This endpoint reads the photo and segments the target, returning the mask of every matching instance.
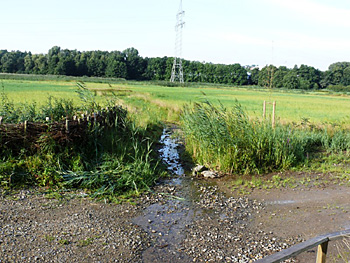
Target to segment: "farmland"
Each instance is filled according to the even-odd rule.
[[[242,88],[225,86],[193,84],[187,87],[168,87],[146,82],[111,81],[107,83],[84,82],[85,86],[94,92],[97,101],[101,102],[105,99],[105,95],[109,95],[113,92],[124,104],[133,105],[149,104],[147,109],[155,109],[170,110],[178,113],[184,104],[195,102],[200,102],[209,101],[215,104],[221,103],[226,107],[230,108],[237,100],[247,112],[250,117],[262,117],[262,105],[264,100],[277,102],[277,118],[284,123],[289,123],[293,122],[298,123],[306,119],[310,122],[316,124],[325,124],[346,125],[350,118],[350,108],[349,97],[346,95],[342,95],[329,91],[308,92],[304,91],[295,91],[275,89],[276,90],[261,89],[254,87],[246,87]],[[79,98],[75,95],[76,87],[76,81],[56,80],[51,81],[47,80],[43,81],[23,80],[2,80],[1,84],[8,97],[16,103],[20,103],[36,101],[39,104],[45,101],[49,95],[59,98],[69,98],[78,103]],[[162,120],[167,121],[167,115],[162,115]],[[172,116],[172,120],[176,120],[176,116]],[[266,110],[271,113],[271,107]]]

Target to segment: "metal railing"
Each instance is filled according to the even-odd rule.
[[[316,263],[325,263],[327,254],[328,244],[331,241],[342,239],[350,236],[350,229],[341,231],[330,233],[329,234],[321,235],[283,250],[272,255],[256,261],[254,262],[259,263],[275,263],[283,261],[291,258],[314,247],[318,246],[317,254]]]

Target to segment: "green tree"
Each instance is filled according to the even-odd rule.
[[[300,82],[299,78],[296,73],[297,72],[289,71],[284,77],[283,81],[284,83],[284,87],[288,89],[299,89],[300,87]]]
[[[262,87],[271,88],[275,87],[273,85],[273,83],[274,75],[277,70],[277,69],[275,66],[271,65],[263,67],[259,73],[258,85]]]
[[[25,73],[29,74],[32,73],[33,73],[34,68],[35,64],[34,66],[34,61],[33,61],[31,52],[30,52],[25,56],[24,61],[24,69]]]
[[[129,48],[123,51],[124,55],[125,54],[127,70],[127,78],[130,79],[137,80],[141,80],[143,79],[143,75],[146,69],[147,65],[145,60],[139,56],[139,53],[137,49],[133,48]]]

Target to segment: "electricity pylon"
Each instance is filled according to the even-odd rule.
[[[183,73],[182,62],[181,55],[182,57],[182,30],[184,26],[185,22],[183,20],[185,12],[182,9],[182,0],[181,0],[179,10],[177,14],[177,22],[175,28],[176,32],[175,47],[175,55],[172,70],[171,77],[170,81],[172,82],[179,81],[180,83],[184,83]]]

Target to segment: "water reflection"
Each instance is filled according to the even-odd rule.
[[[177,149],[179,145],[175,139],[171,137],[171,131],[168,129],[164,129],[160,141],[161,145],[162,143],[162,148],[158,150],[161,158],[167,166],[169,171],[174,174],[179,176],[184,174],[184,169],[181,164],[180,162],[180,158],[179,153]]]

